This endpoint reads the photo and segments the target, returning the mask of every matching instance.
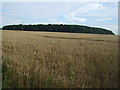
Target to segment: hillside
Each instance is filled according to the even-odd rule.
[[[70,25],[56,24],[51,24],[45,25],[41,24],[35,25],[24,25],[21,24],[17,25],[7,25],[2,27],[2,30],[16,30],[31,31],[41,31],[56,32],[62,32],[77,33],[84,33],[99,34],[108,34],[113,35],[115,34],[111,31],[106,29],[93,27],[78,25]]]

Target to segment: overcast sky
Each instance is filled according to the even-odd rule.
[[[74,24],[92,26],[105,28],[111,30],[116,34],[118,33],[118,22],[118,2],[2,2],[2,8],[0,8],[0,13],[2,13],[2,23],[0,23],[0,26],[12,24],[19,24],[23,22],[25,24],[36,24],[41,23],[45,24],[49,23],[62,24]]]

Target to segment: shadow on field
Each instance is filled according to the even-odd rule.
[[[108,42],[116,43],[114,42],[116,41],[103,40],[98,40],[86,38],[79,38],[67,37],[59,37],[47,36],[43,35],[45,36],[42,35],[42,37],[50,38],[59,39],[69,39],[78,40],[82,40],[95,41]]]

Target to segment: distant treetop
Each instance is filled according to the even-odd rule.
[[[2,27],[2,30],[16,30],[31,31],[42,31],[57,32],[62,32],[77,33],[84,33],[99,34],[105,34],[116,35],[111,31],[106,29],[94,27],[85,26],[81,25],[73,25],[59,24],[45,24],[47,25],[43,24],[31,25],[24,25],[21,24],[17,25],[7,25]]]

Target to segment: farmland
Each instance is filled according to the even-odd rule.
[[[3,69],[3,80],[9,87],[14,88],[114,88],[118,87],[117,83],[118,79],[118,36],[116,35],[110,35],[90,34],[72,33],[44,32],[22,31],[9,31],[5,30],[7,31],[2,31],[2,55],[3,59],[2,63]]]

